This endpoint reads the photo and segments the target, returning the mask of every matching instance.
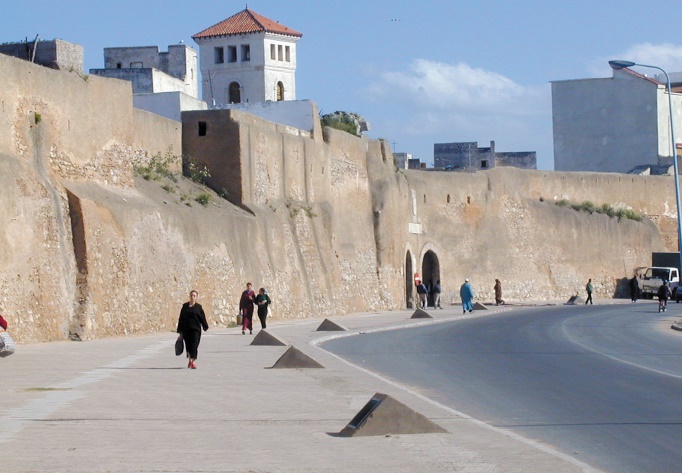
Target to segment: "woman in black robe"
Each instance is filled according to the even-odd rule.
[[[187,368],[196,369],[196,360],[198,356],[198,348],[201,337],[201,330],[208,331],[208,326],[205,314],[201,305],[196,302],[198,295],[196,290],[190,291],[190,301],[183,304],[178,321],[177,332],[183,336],[184,341],[189,360]]]

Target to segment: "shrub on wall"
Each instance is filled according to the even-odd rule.
[[[612,218],[627,219],[638,221],[642,221],[644,219],[644,215],[632,209],[616,208],[609,204],[603,204],[599,207],[590,201],[584,201],[581,203],[574,203],[566,199],[562,199],[555,202],[555,205],[562,207],[569,207],[577,211],[584,211],[590,213],[597,213],[604,214]]]
[[[355,136],[361,136],[363,128],[362,124],[366,122],[364,118],[357,114],[350,112],[337,111],[331,114],[325,114],[320,117],[321,125],[323,127],[327,126],[336,129],[349,133]]]

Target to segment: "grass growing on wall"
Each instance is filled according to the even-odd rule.
[[[174,147],[170,146],[164,156],[160,153],[155,154],[144,164],[134,164],[134,171],[147,181],[157,181],[162,189],[169,194],[179,194],[178,203],[191,207],[193,200],[206,208],[211,201],[212,196],[205,182],[211,176],[207,166],[188,161],[183,164],[183,173],[170,171],[180,158],[172,152]],[[218,195],[224,198],[228,196],[227,190],[223,189]],[[193,194],[196,189],[196,184],[201,188],[198,194]],[[187,182],[197,183],[190,186],[195,189],[188,189]],[[181,180],[187,178],[186,182]]]
[[[555,205],[561,207],[570,208],[577,211],[583,211],[591,214],[595,213],[607,215],[612,218],[627,219],[640,222],[644,219],[644,215],[632,209],[616,208],[609,204],[605,203],[599,206],[588,200],[584,201],[580,203],[572,202],[566,199],[562,199],[555,202]]]
[[[146,180],[159,180],[163,178],[167,178],[174,182],[177,182],[177,173],[172,172],[170,169],[172,163],[176,161],[179,158],[173,154],[173,147],[170,146],[163,157],[160,152],[152,156],[146,165],[139,164],[134,166],[134,170]]]

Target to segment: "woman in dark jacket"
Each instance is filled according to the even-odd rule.
[[[262,329],[266,329],[266,320],[268,312],[268,307],[271,302],[269,297],[264,288],[260,288],[258,294],[255,299],[255,301],[258,307],[257,312],[261,323]]]
[[[189,359],[188,368],[196,369],[196,360],[198,356],[198,348],[201,336],[201,330],[208,331],[208,326],[205,314],[201,305],[196,302],[198,295],[196,290],[190,291],[190,301],[183,304],[178,321],[177,332],[182,334]]]

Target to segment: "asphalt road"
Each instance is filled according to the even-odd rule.
[[[657,302],[648,302],[597,306],[568,306],[522,309],[447,323],[341,338],[324,343],[321,347],[349,361],[415,390],[434,400],[485,422],[552,446],[604,471],[617,472],[682,472],[682,333],[669,328],[682,314],[682,304],[672,303],[667,313],[657,314]]]

